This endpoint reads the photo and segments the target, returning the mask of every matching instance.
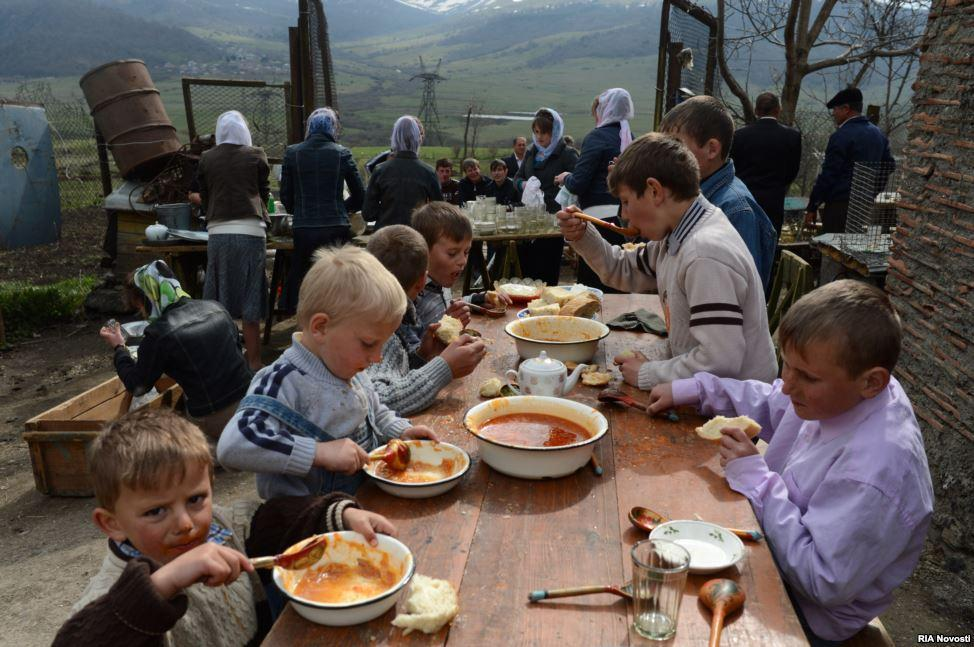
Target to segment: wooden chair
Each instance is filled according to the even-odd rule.
[[[811,265],[792,252],[782,249],[767,305],[769,328],[772,334],[775,333],[782,319],[790,307],[800,298],[813,289],[813,274]]]
[[[865,627],[852,637],[842,643],[842,647],[895,647],[894,643],[879,618],[875,618]]]

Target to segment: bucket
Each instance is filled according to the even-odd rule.
[[[81,78],[80,84],[97,127],[107,143],[121,175],[126,179],[143,180],[150,179],[163,169],[171,157],[181,146],[177,133],[166,112],[158,90],[154,86],[144,62],[135,58],[111,62],[92,69]]]
[[[191,208],[189,203],[172,203],[168,204],[158,204],[154,205],[154,210],[156,215],[157,221],[170,229],[185,230],[189,230],[191,221]]]

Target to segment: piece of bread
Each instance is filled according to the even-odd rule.
[[[563,316],[589,317],[598,312],[601,304],[597,296],[593,292],[586,291],[570,300],[560,307],[559,314]]]
[[[444,315],[439,322],[440,325],[435,334],[441,342],[448,345],[458,338],[463,327],[460,321],[452,316]]]
[[[607,372],[593,371],[587,371],[582,373],[581,380],[584,385],[593,386],[607,386],[612,377],[612,374]]]
[[[560,306],[571,300],[573,296],[569,290],[558,287],[546,287],[542,292],[541,298],[548,303],[555,303]]]
[[[485,294],[485,306],[492,309],[503,308],[507,306],[501,299],[497,291],[487,291]]]
[[[404,636],[415,630],[430,634],[436,633],[452,620],[459,611],[457,594],[449,582],[417,574],[412,579],[410,593],[403,607],[404,612],[397,615],[392,621],[393,625],[404,629]]]
[[[555,303],[538,306],[532,307],[529,304],[528,311],[530,316],[559,315],[561,307]]]
[[[529,301],[527,305],[528,308],[538,308],[549,304],[541,298],[539,298]]]
[[[702,426],[695,429],[696,433],[702,438],[713,441],[720,441],[722,436],[721,429],[726,428],[737,428],[743,430],[748,438],[752,438],[759,434],[761,430],[761,426],[747,416],[739,416],[735,418],[729,418],[722,416],[717,416]]]
[[[493,398],[499,396],[503,383],[499,378],[495,377],[482,382],[479,389],[479,395],[484,398]]]

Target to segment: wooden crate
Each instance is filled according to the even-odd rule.
[[[58,496],[93,496],[93,491],[89,480],[86,453],[90,443],[106,423],[116,419],[128,411],[132,398],[117,376],[26,421],[23,437],[29,447],[36,489],[44,494]],[[173,408],[182,394],[182,389],[172,380],[164,375],[155,385],[159,395],[143,406],[151,408]]]

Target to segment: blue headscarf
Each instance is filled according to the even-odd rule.
[[[325,107],[314,110],[309,117],[307,121],[306,132],[306,139],[313,134],[323,134],[335,138],[339,121],[337,115],[333,109],[329,107]]]
[[[552,153],[559,143],[563,135],[564,126],[563,121],[559,114],[554,110],[550,108],[541,108],[535,113],[536,115],[542,111],[547,111],[553,116],[554,122],[552,134],[550,142],[547,147],[540,147],[536,136],[532,135],[534,145],[536,149],[535,162],[539,163],[546,159]]]

